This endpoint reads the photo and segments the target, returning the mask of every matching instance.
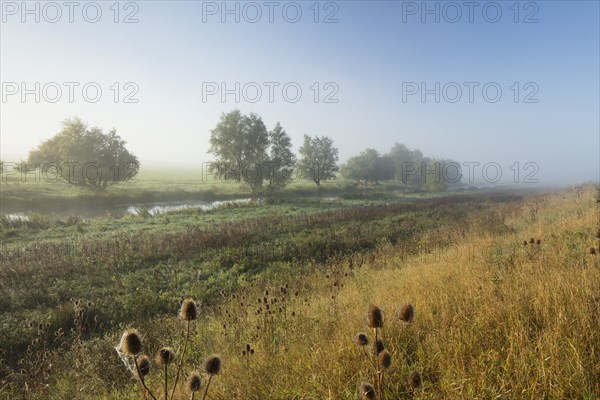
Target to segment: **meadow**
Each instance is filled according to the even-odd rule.
[[[25,221],[1,221],[2,256],[0,260],[0,398],[57,399],[116,399],[149,398],[115,350],[125,329],[134,328],[140,332],[144,352],[152,358],[163,345],[175,348],[175,361],[183,360],[182,376],[201,368],[205,357],[218,352],[224,366],[210,384],[209,399],[355,399],[366,396],[360,385],[365,381],[375,385],[380,399],[424,398],[595,399],[600,397],[600,270],[599,253],[598,187],[590,184],[547,193],[502,190],[436,195],[405,193],[390,185],[364,190],[335,183],[318,191],[304,183],[295,184],[280,196],[241,204],[224,204],[209,211],[193,209],[152,216],[107,213],[97,218],[40,214]],[[116,203],[196,199],[231,199],[244,196],[236,185],[192,187],[186,179],[167,186],[165,178],[156,175],[103,195],[101,202]],[[2,186],[3,206],[27,197],[32,203],[84,205],[88,195],[65,188],[13,184]],[[183,345],[187,324],[177,317],[183,300],[192,297],[198,306],[198,317],[190,322],[189,344]],[[160,367],[153,362],[145,382],[159,398],[165,398]],[[379,363],[373,334],[382,340],[391,360]],[[383,310],[380,323],[374,323],[367,314],[371,304]],[[173,394],[176,399],[191,398],[182,380]],[[370,339],[366,347],[356,336],[362,331]],[[415,317],[405,315],[409,305]],[[169,370],[170,383],[176,370]]]

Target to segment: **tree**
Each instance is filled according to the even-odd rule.
[[[269,182],[269,191],[279,190],[284,187],[292,180],[296,158],[292,150],[291,139],[278,121],[275,127],[269,134],[270,147],[269,160],[267,167],[267,175]]]
[[[423,183],[423,188],[428,191],[433,192],[440,192],[448,190],[449,183],[459,183],[460,177],[448,171],[458,171],[455,169],[446,169],[452,164],[458,165],[457,163],[450,160],[429,159],[421,165],[421,179]]]
[[[244,183],[250,187],[253,194],[260,192],[265,176],[263,169],[268,158],[267,150],[269,145],[269,135],[265,125],[260,117],[256,114],[244,115],[237,109],[226,114],[222,114],[217,126],[211,132],[209,152],[216,156],[217,160],[212,170],[219,177]]]
[[[126,142],[118,136],[114,128],[106,134],[98,127],[90,128],[78,118],[63,121],[63,129],[53,137],[41,143],[37,148],[30,152],[28,159],[29,168],[41,168],[42,173],[71,184],[96,191],[105,191],[107,186],[132,179],[139,172],[139,162],[136,156],[129,152],[125,146]]]
[[[359,155],[350,158],[340,171],[345,178],[351,179],[365,186],[370,182],[377,184],[381,181],[392,179],[394,177],[395,167],[392,159],[387,155],[381,156],[375,149],[367,149]]]
[[[429,159],[424,158],[422,153],[418,149],[412,150],[408,149],[405,145],[401,144],[395,143],[389,151],[388,156],[392,159],[395,166],[395,179],[408,186],[417,187],[421,187],[424,183],[421,178],[420,171],[421,164]]]
[[[339,169],[338,162],[338,149],[333,146],[332,140],[328,137],[322,137],[316,136],[313,138],[305,134],[303,146],[299,150],[301,157],[298,166],[301,173],[306,177],[312,179],[318,187],[323,180],[334,178],[336,173]]]

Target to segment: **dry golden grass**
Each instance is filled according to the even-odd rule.
[[[209,352],[218,351],[223,357],[223,370],[210,397],[216,399],[359,399],[359,384],[372,379],[361,350],[354,342],[357,332],[368,331],[366,313],[370,303],[379,305],[385,313],[383,338],[392,355],[392,365],[386,372],[385,398],[447,399],[594,399],[600,397],[600,255],[589,255],[589,247],[599,245],[595,236],[599,227],[597,193],[592,185],[551,195],[531,198],[518,205],[499,206],[496,215],[483,215],[458,227],[443,228],[426,239],[430,251],[408,257],[401,253],[400,246],[385,246],[361,267],[332,266],[327,274],[308,275],[304,281],[290,284],[284,302],[278,286],[271,288],[269,299],[277,297],[279,301],[267,309],[255,299],[263,296],[262,289],[246,294],[245,304],[241,306],[239,297],[230,301],[226,311],[199,320],[190,340],[191,358],[199,360]],[[397,310],[407,303],[414,304],[414,321],[407,325],[393,317]],[[412,390],[407,379],[414,370],[422,374],[422,388]],[[430,246],[437,235],[448,247]],[[522,245],[532,237],[542,243]],[[254,354],[244,351],[251,344]],[[257,316],[257,307],[264,307]]]
[[[500,203],[423,235],[419,253],[406,254],[401,243],[384,243],[374,252],[324,266],[303,266],[307,272],[300,280],[274,282],[267,288],[247,283],[239,292],[226,294],[220,307],[212,309],[198,307],[186,347],[185,340],[190,315],[159,317],[137,327],[144,342],[144,353],[153,354],[164,345],[174,348],[176,360],[168,370],[170,387],[177,379],[177,366],[183,365],[173,399],[191,399],[190,372],[204,370],[204,359],[217,352],[223,360],[219,376],[211,381],[208,400],[360,399],[360,385],[367,382],[375,386],[373,371],[363,351],[370,352],[375,338],[366,313],[371,303],[383,309],[383,327],[377,330],[391,356],[391,365],[385,371],[383,399],[600,399],[600,253],[598,188],[588,185],[546,195],[531,196],[520,202]],[[58,373],[50,395],[30,398],[124,399],[141,398],[141,390],[117,359],[113,350],[122,332],[82,345],[75,368]],[[153,361],[145,380],[159,398],[164,398],[164,374]],[[358,332],[368,333],[370,343],[363,348],[355,344]],[[415,307],[411,323],[399,320],[398,315],[410,320],[408,311],[398,312],[407,303]],[[202,372],[203,386],[210,378]],[[195,396],[202,399],[203,387]],[[105,382],[116,382],[108,388]]]

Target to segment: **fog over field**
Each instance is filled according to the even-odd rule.
[[[433,157],[458,161],[467,177],[470,165],[479,181],[491,180],[499,168],[503,183],[521,183],[530,172],[544,186],[599,179],[599,75],[598,1],[488,2],[381,2],[353,1],[331,2],[142,2],[57,4],[2,2],[1,53],[2,108],[0,157],[9,163],[24,160],[31,149],[60,131],[62,119],[75,117],[108,131],[114,127],[139,158],[142,168],[199,168],[214,158],[207,153],[209,137],[221,114],[236,109],[260,114],[268,128],[281,121],[297,151],[304,134],[330,136],[338,147],[341,163],[368,147],[385,154],[396,141]],[[487,163],[498,163],[489,171],[490,179],[482,170]]]

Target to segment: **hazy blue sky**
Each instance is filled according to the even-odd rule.
[[[518,161],[523,181],[523,165],[531,161],[540,167],[535,177],[545,184],[599,180],[599,18],[599,1],[467,2],[338,1],[334,2],[165,2],[159,1],[78,3],[72,10],[62,3],[27,2],[31,14],[25,13],[20,2],[2,2],[1,49],[1,158],[17,162],[42,140],[58,133],[62,119],[75,116],[106,130],[115,127],[144,165],[198,165],[211,159],[207,153],[209,133],[223,113],[236,108],[260,114],[270,129],[280,120],[298,149],[304,134],[331,136],[339,148],[342,161],[370,146],[384,153],[395,141],[420,150],[426,155],[449,158],[462,162],[499,163],[504,177],[514,178],[509,167]],[[239,81],[240,102],[236,103],[234,93],[221,100],[220,84],[234,90]],[[23,85],[34,92],[38,81],[39,104],[34,93],[21,97]],[[252,104],[257,94],[253,82],[263,90],[261,99]],[[138,103],[126,103],[124,96],[138,90],[131,98]],[[432,92],[421,98],[421,85]],[[73,82],[73,102],[66,82]],[[293,102],[298,87],[303,91],[297,102]],[[103,92],[94,104],[96,86]],[[224,7],[240,12],[230,14],[224,13]],[[211,96],[208,90],[216,87],[220,92]],[[273,88],[273,101],[269,102],[269,87]],[[81,91],[87,83],[87,100]],[[139,22],[125,23],[126,16]],[[117,88],[120,96],[116,103],[114,97]]]

